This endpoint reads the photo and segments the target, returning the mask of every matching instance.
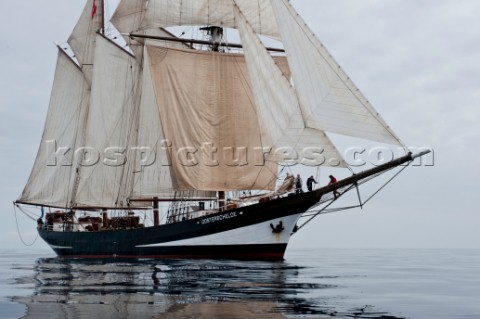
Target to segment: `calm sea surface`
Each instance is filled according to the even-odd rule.
[[[399,318],[470,318],[480,318],[480,250],[288,250],[285,262],[260,262],[197,260],[67,260],[55,258],[50,251],[20,253],[0,250],[0,318],[168,318]]]

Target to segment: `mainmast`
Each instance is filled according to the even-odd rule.
[[[224,31],[222,27],[214,26],[206,26],[208,27],[204,27],[200,28],[201,31],[205,31],[207,36],[211,42],[211,50],[215,52],[219,52],[219,48],[221,44],[221,42],[223,38],[223,33]]]
[[[101,34],[104,35],[105,35],[105,0],[101,0],[102,14],[102,21]]]
[[[210,47],[213,52],[219,52],[220,50],[221,43],[223,38],[223,33],[224,31],[222,27],[216,26],[206,26],[208,27],[204,27],[200,28],[200,30],[205,32],[207,36],[207,39],[211,41]],[[218,191],[218,200],[219,208],[222,209],[226,206],[225,197],[225,191]]]

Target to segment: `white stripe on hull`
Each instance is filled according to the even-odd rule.
[[[187,239],[153,244],[135,246],[138,247],[151,247],[174,246],[206,246],[229,245],[240,245],[263,244],[288,244],[292,231],[298,220],[302,214],[296,214],[244,227],[214,234]],[[276,226],[281,222],[282,222],[284,229],[281,233],[273,233],[270,224]]]

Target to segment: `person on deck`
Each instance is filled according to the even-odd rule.
[[[332,175],[329,176],[330,180],[330,181],[328,185],[334,184],[337,183],[337,179]],[[334,197],[336,199],[338,198],[336,197],[340,195],[340,194],[336,189],[335,187],[333,191]]]
[[[317,182],[314,178],[313,175],[311,176],[307,179],[306,185],[307,183],[307,187],[310,192],[313,190],[313,185],[314,183],[317,184]]]
[[[44,223],[41,217],[37,219],[37,227],[38,229],[42,229],[44,225]]]
[[[302,180],[299,174],[297,174],[297,177],[295,179],[295,190],[296,194],[303,193],[302,186]]]

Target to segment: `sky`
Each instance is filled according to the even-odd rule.
[[[428,159],[435,164],[409,167],[392,183],[362,209],[320,216],[292,238],[289,249],[315,248],[382,248],[391,249],[412,248],[457,249],[480,248],[480,214],[474,200],[479,194],[480,170],[478,166],[480,122],[480,25],[480,0],[292,0],[291,2],[317,36],[407,146],[432,148],[435,154]],[[75,0],[12,1],[0,13],[0,143],[2,152],[0,158],[0,206],[3,216],[0,226],[0,249],[28,249],[23,243],[30,244],[36,240],[35,222],[14,211],[12,203],[21,193],[30,173],[41,137],[54,75],[57,51],[54,43],[65,43],[83,8],[85,1]],[[48,249],[47,245],[38,239],[29,249]],[[326,183],[326,172],[322,171],[320,183]],[[111,11],[116,2],[111,1]]]

